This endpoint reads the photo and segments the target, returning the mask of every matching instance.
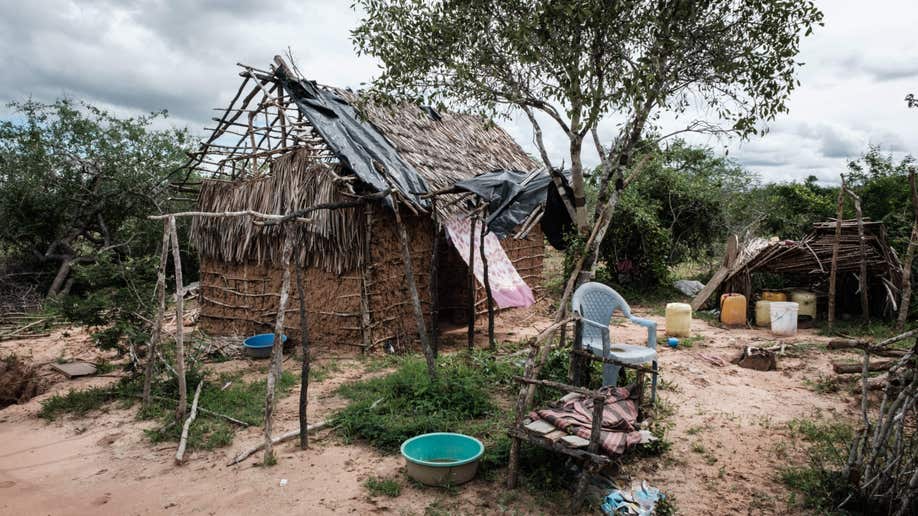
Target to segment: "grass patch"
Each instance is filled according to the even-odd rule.
[[[806,463],[799,465],[793,465],[782,468],[779,473],[781,481],[794,491],[788,503],[819,511],[834,511],[835,507],[848,495],[849,490],[843,473],[848,453],[848,445],[855,434],[849,425],[835,421],[829,422],[821,422],[808,419],[795,419],[787,424],[796,447],[802,440],[805,447]]]
[[[401,483],[395,478],[369,477],[364,484],[371,496],[377,496],[398,497],[401,493]]]
[[[820,375],[813,379],[805,379],[803,384],[815,392],[822,394],[826,394],[835,393],[839,391],[838,379],[827,375]]]
[[[339,360],[328,360],[316,365],[310,365],[309,376],[310,382],[321,382],[327,379],[331,374],[340,372],[341,368]]]
[[[702,343],[704,340],[704,336],[699,335],[692,336],[680,339],[678,347],[681,348],[690,349],[697,343]]]
[[[200,397],[199,406],[215,412],[233,417],[254,426],[263,425],[266,381],[244,382],[239,375],[223,375],[206,379]],[[104,410],[115,401],[126,408],[139,401],[142,390],[142,377],[131,379],[125,378],[110,386],[71,391],[65,394],[53,396],[43,403],[39,417],[51,421],[66,414],[81,417],[95,411]],[[180,440],[182,426],[175,423],[174,414],[178,392],[177,381],[171,379],[154,383],[151,390],[153,398],[149,407],[138,414],[138,418],[158,420],[162,426],[144,431],[152,443]],[[234,424],[224,419],[200,412],[189,432],[188,447],[192,449],[211,449],[228,445],[232,442],[235,430]],[[297,382],[297,376],[285,371],[278,382],[278,397],[287,394]],[[204,376],[198,370],[189,370],[186,375],[189,392],[189,407],[193,390]]]

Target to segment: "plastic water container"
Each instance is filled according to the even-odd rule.
[[[755,325],[761,327],[770,327],[771,323],[770,304],[773,302],[766,300],[761,300],[755,303]]]
[[[796,334],[797,330],[797,323],[799,304],[794,302],[770,302],[771,327],[772,333],[777,336],[792,336]]]
[[[667,336],[680,337],[689,337],[691,332],[692,310],[690,304],[680,303],[667,303],[665,311],[666,322],[665,324]]]
[[[762,300],[766,301],[770,301],[787,302],[787,295],[782,292],[762,291]]]
[[[721,321],[724,325],[731,326],[744,326],[746,323],[746,315],[747,307],[745,295],[740,294],[728,293],[722,295],[720,301]]]
[[[799,304],[798,315],[799,318],[807,317],[815,321],[817,313],[817,301],[816,296],[814,293],[806,291],[794,291],[791,295],[791,301]]]

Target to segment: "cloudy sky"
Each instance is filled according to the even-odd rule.
[[[212,115],[211,108],[225,105],[238,87],[237,61],[266,68],[274,55],[291,49],[303,74],[322,83],[359,88],[379,71],[373,59],[355,56],[348,34],[360,18],[349,7],[351,0],[276,0],[270,3],[220,0],[181,1],[129,0],[120,1],[0,0],[0,103],[30,97],[47,102],[64,95],[86,100],[124,114],[168,109],[171,123],[201,133]],[[918,5],[912,0],[818,0],[827,24],[804,42],[800,60],[807,63],[799,76],[802,84],[790,101],[791,112],[770,125],[768,135],[743,142],[700,138],[696,140],[732,157],[770,182],[815,175],[825,182],[835,182],[847,159],[855,158],[873,143],[898,157],[918,151],[918,110],[907,111],[903,100],[907,92],[918,92],[918,44],[914,44],[918,17]],[[526,149],[535,152],[529,127],[519,119],[500,122]],[[564,139],[549,132],[549,147],[558,163],[563,158]],[[594,152],[584,159],[589,166],[598,162]],[[4,107],[0,117],[12,116]]]

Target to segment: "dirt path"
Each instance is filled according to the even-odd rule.
[[[48,423],[36,417],[41,401],[54,393],[104,383],[114,379],[96,378],[54,384],[49,392],[29,402],[0,411],[0,514],[299,514],[376,513],[421,514],[426,512],[492,514],[506,510],[524,514],[542,512],[528,495],[507,493],[500,484],[479,479],[454,492],[417,488],[405,482],[398,498],[370,498],[362,483],[370,476],[400,476],[403,462],[396,456],[383,456],[361,444],[346,444],[328,432],[320,434],[306,453],[289,444],[281,445],[277,467],[256,467],[254,458],[234,467],[224,466],[235,453],[262,440],[258,428],[237,432],[233,445],[225,449],[191,454],[185,467],[173,467],[174,443],[151,446],[142,432],[152,424],[135,420],[136,409],[113,408],[88,418]],[[704,338],[690,349],[660,349],[665,386],[659,393],[674,411],[669,437],[674,446],[663,458],[645,461],[622,470],[622,483],[645,478],[676,498],[681,513],[785,513],[786,489],[774,479],[781,464],[775,451],[787,437],[787,421],[820,413],[825,417],[851,417],[850,401],[840,394],[820,395],[805,387],[802,380],[830,372],[828,353],[815,351],[779,361],[779,371],[761,372],[732,366],[716,367],[697,356],[698,352],[727,358],[746,345],[774,342],[767,332],[754,330],[721,330],[696,319],[694,330]],[[344,358],[322,381],[310,384],[310,421],[318,421],[345,404],[334,392],[338,385],[365,377],[363,361]],[[499,318],[505,340],[519,340],[547,324],[544,315],[504,314]],[[295,428],[297,391],[279,402],[277,427],[280,432]],[[641,328],[616,327],[613,334],[627,342],[639,342],[644,335]],[[806,330],[786,343],[820,342],[827,340]],[[79,353],[78,347],[57,343],[69,352]],[[293,370],[298,366],[289,360],[285,367]]]

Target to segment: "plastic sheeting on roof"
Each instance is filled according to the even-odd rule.
[[[553,185],[552,178],[546,169],[535,174],[523,185],[530,173],[512,170],[496,170],[469,179],[457,182],[454,187],[471,192],[488,202],[488,228],[500,238],[508,236],[541,204],[545,205],[545,213],[542,218],[542,228],[552,245],[558,247],[557,243],[563,244],[563,232],[572,227],[572,222]],[[552,191],[560,202],[552,202]]]
[[[389,189],[388,181],[373,163],[376,162],[385,169],[397,190],[407,199],[420,206],[428,206],[428,202],[418,196],[428,191],[425,181],[410,164],[404,161],[385,137],[370,124],[360,118],[354,107],[334,93],[319,88],[315,82],[295,79],[286,76],[282,70],[278,70],[277,75],[283,81],[285,90],[290,92],[297,106],[343,165],[355,173],[362,181],[378,191]],[[391,202],[386,198],[385,203]]]

